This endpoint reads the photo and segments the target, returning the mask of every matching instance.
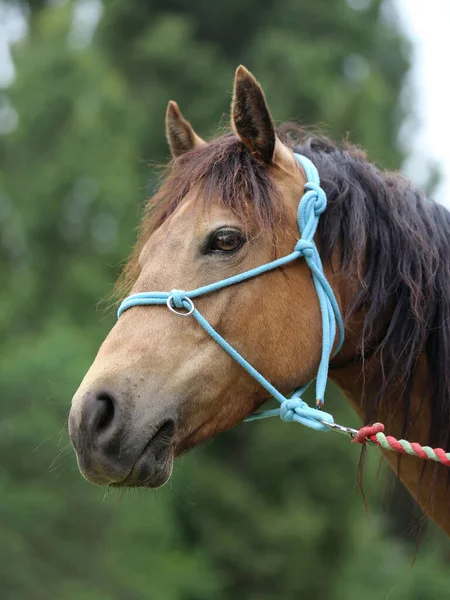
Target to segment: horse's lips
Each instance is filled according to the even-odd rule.
[[[172,445],[166,445],[161,448],[154,444],[154,439],[151,439],[147,444],[134,464],[131,470],[125,479],[119,482],[110,483],[110,487],[139,487],[158,488],[165,484],[171,476],[174,459],[174,455]]]

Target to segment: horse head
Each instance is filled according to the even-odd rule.
[[[297,211],[306,179],[305,171],[277,134],[261,87],[248,71],[241,67],[236,72],[231,114],[232,131],[207,143],[197,135],[173,102],[169,103],[166,118],[166,132],[173,158],[161,187],[148,206],[135,252],[125,272],[127,292],[137,294],[152,290],[192,290],[228,278],[291,253],[299,237]],[[81,472],[91,483],[157,487],[169,480],[175,456],[236,425],[255,411],[269,396],[266,390],[209,336],[196,320],[175,314],[186,309],[163,306],[136,306],[124,312],[108,335],[74,397],[68,425]],[[309,267],[302,259],[243,282],[197,298],[194,305],[217,332],[284,395],[310,381],[316,374],[321,358],[322,325],[320,308]],[[329,261],[323,266],[339,303],[343,301]]]

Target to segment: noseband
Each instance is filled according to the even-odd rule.
[[[290,254],[239,274],[187,292],[175,289],[170,292],[147,292],[130,295],[121,304],[118,310],[118,318],[127,310],[135,306],[158,305],[166,305],[170,311],[182,317],[192,316],[211,337],[280,403],[280,409],[262,411],[251,416],[248,421],[277,415],[284,421],[296,421],[313,429],[325,431],[337,427],[332,416],[322,410],[327,381],[330,357],[332,353],[337,329],[339,337],[335,353],[341,348],[344,338],[344,329],[339,307],[331,287],[324,274],[320,257],[313,238],[317,228],[320,215],[325,211],[327,201],[325,192],[320,186],[320,181],[317,169],[309,159],[299,154],[293,154],[305,171],[307,181],[304,186],[305,191],[299,203],[297,215],[300,237]],[[322,320],[322,346],[321,357],[316,378],[316,408],[309,407],[300,397],[311,382],[297,390],[288,398],[282,394],[217,332],[195,307],[193,299],[242,282],[295,261],[301,257],[305,258],[311,272],[320,307]]]

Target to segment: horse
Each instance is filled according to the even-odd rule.
[[[117,284],[119,296],[144,297],[148,290],[197,289],[231,278],[235,283],[194,299],[154,294],[165,307],[133,304],[122,314],[110,332],[74,396],[69,417],[69,431],[82,475],[93,484],[120,487],[159,487],[171,477],[174,458],[252,416],[271,394],[241,363],[246,361],[283,395],[315,378],[323,357],[324,322],[313,272],[307,258],[287,262],[241,282],[233,278],[289,255],[299,238],[297,211],[307,183],[306,160],[317,170],[327,201],[313,238],[329,294],[343,316],[344,342],[339,346],[336,318],[332,322],[329,373],[364,424],[382,420],[390,434],[409,438],[450,449],[450,212],[418,191],[401,174],[382,171],[368,160],[364,151],[346,142],[339,144],[289,123],[275,128],[262,87],[242,65],[236,70],[231,111],[231,131],[208,142],[201,138],[171,100],[166,113],[166,133],[172,156],[159,189],[147,205],[134,250]],[[448,470],[444,466],[381,450],[386,460],[426,514],[450,535]],[[215,333],[243,359],[239,362],[193,318],[180,318],[177,312],[189,317],[196,309]],[[313,411],[324,409],[320,401]]]

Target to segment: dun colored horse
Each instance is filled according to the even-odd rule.
[[[149,203],[135,250],[118,285],[121,294],[180,288],[191,290],[221,280],[289,254],[298,238],[297,208],[304,191],[305,171],[294,156],[294,151],[308,158],[318,170],[328,201],[315,237],[325,273],[345,321],[345,343],[331,360],[329,373],[365,423],[381,420],[390,434],[450,449],[450,213],[413,189],[401,175],[379,171],[359,149],[297,131],[295,142],[291,125],[275,130],[261,87],[242,66],[236,72],[232,109],[232,132],[207,143],[196,134],[173,101],[169,103],[166,121],[167,136],[173,157],[159,191]],[[135,306],[123,314],[105,340],[73,400],[68,426],[81,472],[93,484],[158,487],[168,480],[176,456],[246,419],[267,399],[268,393],[191,318],[180,319],[165,307]],[[321,313],[312,275],[303,258],[246,281],[197,298],[196,306],[212,326],[284,395],[315,377],[321,357],[322,341]],[[450,534],[448,507],[450,496],[446,467],[386,452],[385,458],[428,515]]]

